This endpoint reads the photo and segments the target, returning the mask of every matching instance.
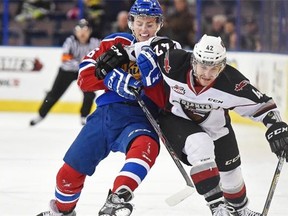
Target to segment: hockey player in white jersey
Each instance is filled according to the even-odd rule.
[[[272,98],[267,96],[254,87],[239,71],[226,63],[226,49],[220,37],[204,35],[195,46],[193,52],[172,48],[168,40],[154,39],[150,45],[158,56],[157,61],[162,73],[167,101],[165,110],[159,120],[160,126],[179,158],[188,165],[192,166],[190,174],[198,193],[204,196],[213,216],[258,216],[262,215],[247,208],[248,202],[245,184],[240,167],[241,161],[237,141],[231,123],[229,111],[233,110],[242,116],[250,118],[255,121],[263,122],[267,128],[266,136],[272,151],[279,157],[284,150],[286,161],[288,157],[288,137],[287,124],[282,121],[276,105]],[[155,64],[154,58],[148,58],[154,54],[151,48],[144,47],[138,63],[142,74],[148,74],[139,62],[150,62],[151,66]],[[142,54],[146,48],[147,55]]]

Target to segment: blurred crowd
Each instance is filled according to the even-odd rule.
[[[247,16],[241,20],[240,30],[237,31],[237,24],[235,15],[236,5],[234,0],[208,0],[202,1],[201,26],[197,26],[196,8],[197,9],[196,0],[158,0],[161,4],[164,14],[164,25],[158,35],[167,36],[179,42],[184,48],[191,49],[202,34],[206,33],[216,36],[220,36],[223,40],[228,50],[238,50],[261,51],[261,45],[259,37],[259,32],[258,23],[253,15]],[[127,21],[128,11],[134,1],[130,0],[83,0],[83,4],[79,4],[79,1],[66,1],[64,14],[57,14],[60,3],[65,1],[47,0],[25,0],[19,2],[15,17],[13,17],[14,21],[23,26],[24,35],[22,37],[22,45],[36,45],[31,42],[32,35],[27,34],[33,29],[32,24],[36,26],[35,22],[45,19],[49,19],[58,23],[60,19],[74,21],[76,22],[80,18],[85,18],[89,21],[93,28],[93,36],[100,39],[113,32],[130,32]],[[61,36],[61,28],[69,25],[63,22],[62,27],[59,25],[54,25],[55,30],[53,34],[59,36],[57,40],[51,41],[51,45],[56,46],[61,45],[63,41],[70,32],[62,31],[62,39]],[[256,1],[252,1],[250,5],[251,10],[258,5],[254,5]],[[201,35],[196,33],[201,31]]]

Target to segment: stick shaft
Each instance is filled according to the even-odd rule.
[[[178,169],[181,173],[186,182],[187,186],[194,187],[194,186],[190,178],[182,165],[175,152],[169,143],[167,139],[164,135],[158,124],[150,112],[139,94],[136,89],[131,89],[137,99],[138,103],[142,109],[146,116],[149,121],[158,135],[162,141],[171,157],[176,165]]]
[[[274,193],[279,179],[282,168],[284,163],[284,160],[283,153],[279,158],[276,168],[271,184],[266,200],[262,213],[262,216],[267,216]]]

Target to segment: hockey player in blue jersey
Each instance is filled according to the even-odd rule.
[[[132,94],[128,87],[142,88],[142,96],[152,113],[157,114],[158,107],[163,105],[162,85],[154,79],[150,83],[148,78],[142,79],[136,62],[130,61],[122,46],[134,44],[138,41],[145,41],[156,35],[162,25],[163,19],[161,7],[157,0],[136,0],[129,12],[129,26],[134,34],[122,33],[116,33],[108,36],[101,41],[100,46],[86,55],[80,65],[78,80],[79,87],[84,91],[104,90],[105,92],[96,100],[97,108],[87,119],[86,123],[64,156],[64,164],[59,170],[56,177],[56,183],[55,198],[50,201],[49,211],[41,213],[37,216],[76,216],[75,208],[81,194],[86,176],[93,175],[98,164],[112,152],[123,152],[126,157],[122,169],[116,177],[104,205],[100,210],[98,216],[128,216],[132,213],[133,207],[130,203],[133,197],[134,192],[144,179],[154,164],[159,153],[159,138]]]

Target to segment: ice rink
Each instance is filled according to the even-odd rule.
[[[62,157],[73,140],[81,129],[79,115],[49,114],[44,121],[33,127],[29,127],[29,120],[36,115],[32,113],[9,113],[1,112],[0,117],[0,168],[1,172],[0,181],[0,216],[35,216],[42,211],[47,210],[49,200],[54,197],[55,175],[63,162]],[[174,207],[169,207],[164,200],[185,187],[185,182],[163,145],[157,162],[141,185],[135,192],[133,216],[200,216],[211,215],[209,210],[203,198],[196,193]],[[234,128],[239,142],[239,146],[242,158],[242,169],[246,184],[248,196],[250,200],[250,208],[256,211],[262,211],[275,169],[278,160],[275,155],[271,153],[269,145],[264,136],[265,128],[257,126],[251,126],[236,124]],[[112,185],[114,178],[120,169],[125,155],[118,153],[111,153],[109,157],[99,165],[94,175],[86,178],[86,183],[77,207],[77,216],[95,216],[104,203],[109,189]],[[268,215],[275,216],[288,216],[288,165],[284,164]]]

